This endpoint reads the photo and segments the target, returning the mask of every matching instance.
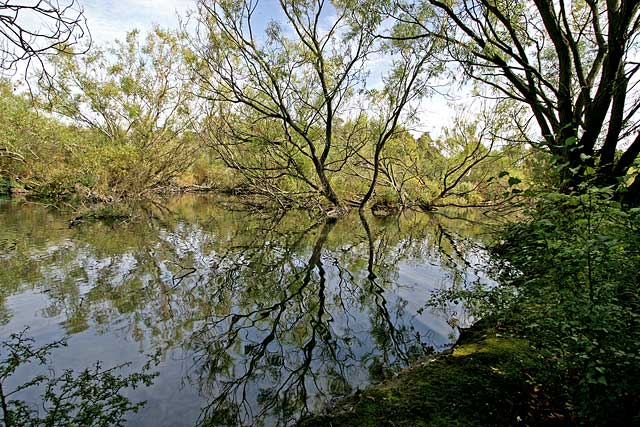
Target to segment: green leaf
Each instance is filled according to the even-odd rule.
[[[574,168],[569,168],[570,172],[575,175],[577,174],[580,169],[580,166],[578,166]]]

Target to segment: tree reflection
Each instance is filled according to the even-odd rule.
[[[403,365],[433,349],[429,331],[418,332],[412,325],[414,313],[405,313],[405,301],[398,298],[389,299],[390,292],[397,283],[397,266],[411,251],[424,243],[425,236],[403,235],[398,218],[394,225],[382,229],[375,237],[365,215],[360,215],[358,225],[355,218],[345,219],[352,234],[329,247],[330,237],[338,230],[335,221],[314,225],[298,233],[276,226],[256,230],[256,246],[246,245],[230,248],[223,258],[235,261],[218,267],[216,288],[229,290],[226,301],[216,300],[221,309],[204,320],[199,330],[190,337],[189,348],[195,353],[192,377],[212,399],[202,412],[201,425],[229,424],[236,425],[288,425],[321,403],[351,392],[354,387],[377,379],[390,367]],[[456,247],[448,258],[453,261],[463,255]],[[453,245],[454,237],[449,234],[446,238]]]

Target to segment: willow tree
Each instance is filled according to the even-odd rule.
[[[512,102],[514,121],[531,144],[542,147],[553,154],[565,177],[564,188],[569,189],[595,176],[600,184],[608,185],[630,173],[640,151],[638,79],[637,37],[640,26],[640,3],[635,0],[603,1],[595,0],[561,1],[543,0],[456,0],[452,1],[425,0],[402,4],[401,25],[413,27],[412,39],[440,37],[449,45],[448,51],[460,66],[466,77],[492,89],[496,99]],[[433,21],[425,18],[425,12],[447,22],[446,31],[433,32]],[[629,199],[637,201],[640,194],[640,179],[636,179],[628,188]]]
[[[250,178],[251,182],[266,188],[270,182],[287,177],[309,191],[319,194],[341,212],[345,202],[331,181],[367,142],[353,136],[360,133],[361,117],[367,113],[367,77],[383,48],[377,34],[386,17],[379,9],[379,2],[351,1],[323,1],[279,0],[279,11],[269,11],[276,19],[266,23],[262,17],[265,5],[257,0],[234,1],[218,0],[200,0],[198,4],[198,31],[193,44],[195,69],[204,96],[212,102],[211,127],[211,142],[226,163]],[[379,152],[395,130],[406,105],[412,100],[425,59],[400,55],[394,66],[396,89],[386,92],[390,98],[377,119],[380,124],[372,138]],[[372,187],[364,197],[364,204],[372,194]],[[268,191],[278,191],[278,185],[273,185]]]
[[[128,32],[125,41],[116,41],[111,48],[95,48],[85,55],[77,56],[64,53],[52,59],[56,72],[55,79],[42,85],[47,107],[53,112],[70,120],[76,125],[93,130],[100,138],[105,158],[95,159],[96,169],[102,166],[109,168],[113,181],[107,185],[111,194],[120,192],[123,197],[138,197],[167,185],[195,161],[198,145],[194,136],[199,117],[196,99],[191,90],[191,82],[185,78],[187,74],[180,37],[157,27],[142,39],[137,31]]]

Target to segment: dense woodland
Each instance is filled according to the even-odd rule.
[[[313,211],[320,219],[344,217],[351,208],[386,216],[401,209],[435,210],[446,206],[490,209],[507,206],[519,212],[495,238],[494,253],[502,285],[494,289],[469,288],[434,297],[467,300],[477,316],[489,319],[503,333],[527,340],[537,355],[527,373],[532,389],[528,425],[631,425],[639,422],[640,306],[638,289],[640,212],[640,178],[637,173],[640,150],[640,3],[633,0],[522,1],[500,0],[279,0],[273,20],[264,20],[265,1],[199,0],[177,29],[156,28],[146,35],[132,28],[126,38],[102,46],[92,42],[80,5],[43,1],[27,6],[0,0],[0,60],[6,76],[0,83],[0,194],[17,195],[78,209],[155,199],[174,192],[206,191],[230,193],[249,204],[283,211],[302,208]],[[443,118],[439,132],[421,132],[421,108],[439,94],[466,94],[467,106],[458,104],[456,116]],[[50,24],[43,29],[23,27],[19,15],[29,11]]]

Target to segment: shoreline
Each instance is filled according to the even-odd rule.
[[[525,421],[538,411],[536,407],[536,387],[530,380],[529,370],[535,369],[535,353],[526,340],[502,334],[488,321],[482,320],[462,332],[458,340],[450,350],[424,358],[399,372],[391,378],[360,390],[318,413],[299,420],[298,427],[340,426],[443,426],[500,426],[529,425]]]

